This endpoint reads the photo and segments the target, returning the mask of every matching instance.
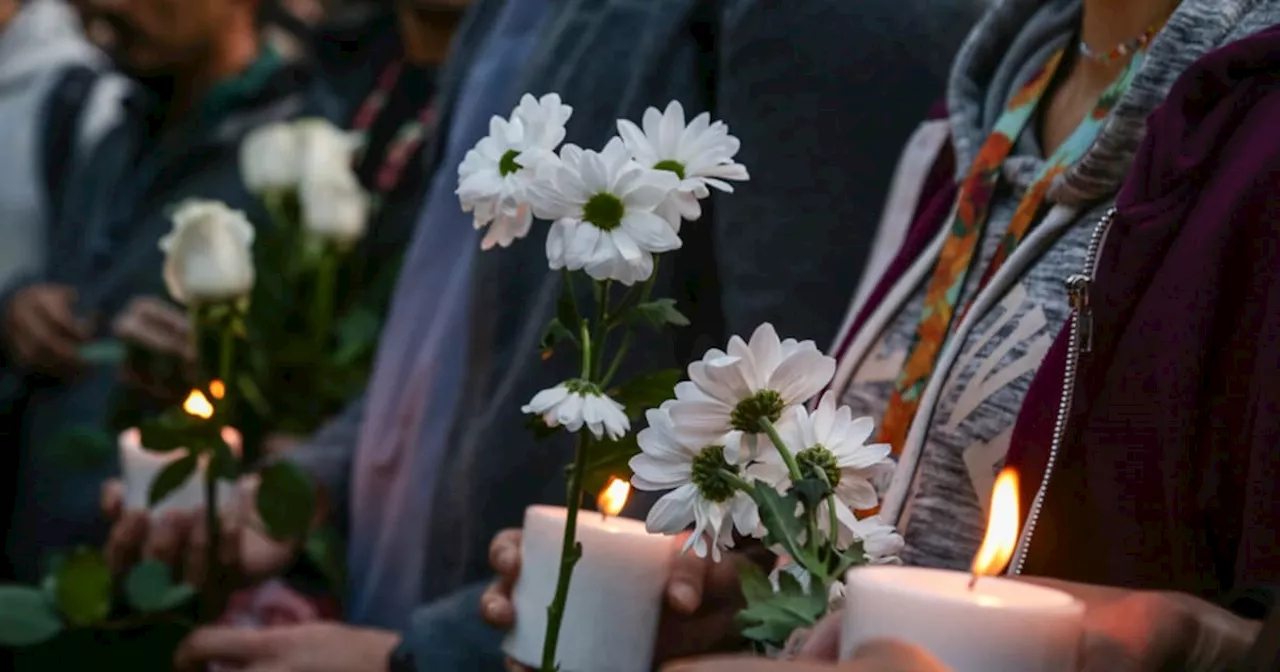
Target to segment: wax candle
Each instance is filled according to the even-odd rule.
[[[651,672],[652,655],[670,563],[676,550],[668,537],[648,533],[643,522],[582,511],[578,518],[577,537],[584,551],[573,573],[558,643],[557,658],[561,672]],[[547,606],[554,600],[567,510],[559,507],[535,506],[526,510],[523,536],[521,573],[513,591],[516,622],[504,643],[504,651],[513,658],[535,668],[540,666],[547,623]]]
[[[184,455],[185,451],[178,450],[165,453],[152,453],[142,447],[140,429],[130,428],[121,433],[118,439],[122,476],[125,493],[125,509],[130,510],[147,510],[151,485],[164,468]],[[204,483],[207,460],[201,460],[191,477],[182,485],[151,508],[152,517],[157,518],[169,511],[199,508],[205,506]],[[219,509],[228,510],[236,501],[237,491],[233,483],[222,481],[219,485]],[[242,439],[240,433],[232,427],[222,428],[222,439],[227,442],[234,454],[242,454]]]
[[[934,569],[882,566],[854,568],[847,574],[844,618],[841,643],[842,658],[847,660],[860,645],[875,639],[894,638],[924,647],[955,672],[1074,672],[1083,628],[1084,605],[1065,592],[994,576],[1008,563],[1018,537],[1017,474],[1007,468],[997,479],[991,498],[991,509],[986,536],[974,560],[972,573]]]
[[[970,573],[910,567],[872,566],[852,569],[847,577],[842,658],[847,660],[858,646],[878,638],[894,638],[922,646],[956,672],[1074,672],[1085,607],[1067,593],[1007,579],[984,576],[970,589]]]

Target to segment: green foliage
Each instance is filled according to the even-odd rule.
[[[628,415],[633,420],[642,417],[647,410],[657,408],[664,402],[674,397],[674,388],[683,376],[679,369],[667,369],[640,375],[609,393],[616,401],[625,407]]]
[[[78,626],[92,625],[102,621],[110,614],[112,603],[112,575],[99,551],[88,549],[76,549],[62,562],[55,575],[53,588],[57,607],[69,623]]]
[[[145,560],[134,567],[125,579],[124,591],[125,599],[131,608],[144,614],[168,611],[183,605],[196,595],[195,589],[189,585],[173,583],[169,569],[164,563],[154,560]]]
[[[24,647],[33,646],[51,640],[63,631],[65,626],[42,591],[38,589],[18,586],[0,586],[0,646],[15,647]]]
[[[198,464],[199,454],[192,452],[188,452],[184,456],[169,464],[160,472],[152,483],[148,495],[148,506],[154,506],[163,500],[170,494],[184,485],[194,474]]]
[[[111,435],[100,427],[89,425],[79,425],[66,428],[52,438],[44,449],[57,463],[71,469],[93,469],[113,462],[117,457],[117,446]]]
[[[300,539],[309,531],[315,508],[315,487],[308,476],[298,466],[285,461],[269,465],[260,471],[261,480],[257,495],[257,507],[268,532],[277,539]]]
[[[736,618],[744,637],[759,643],[781,647],[795,630],[810,627],[816,623],[826,611],[827,603],[825,590],[806,591],[796,577],[785,571],[778,571],[778,590],[774,591],[768,579],[760,568],[750,563],[743,563],[740,567],[740,579],[748,607],[738,613]]]
[[[800,503],[793,492],[783,496],[772,487],[760,481],[754,481],[752,490],[748,493],[756,504],[760,514],[762,524],[766,530],[765,542],[767,546],[780,548],[804,567],[817,567],[820,562],[800,540],[806,535],[806,523],[797,513],[800,509]]]
[[[645,325],[657,329],[663,328],[668,325],[680,327],[688,326],[691,321],[677,309],[675,299],[663,298],[656,300],[640,303],[630,310],[628,314],[628,322],[632,324]]]
[[[179,407],[173,407],[155,417],[142,421],[139,425],[142,447],[149,452],[166,453],[185,448],[194,451],[212,450],[221,440],[221,423],[218,417],[206,419],[193,416],[185,412]]]

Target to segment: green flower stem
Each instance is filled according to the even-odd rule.
[[[754,486],[737,474],[726,469],[721,469],[720,474],[725,480],[732,484],[735,489],[748,494],[754,490]]]
[[[560,565],[555,594],[552,602],[547,608],[548,615],[541,667],[541,672],[557,672],[556,655],[559,634],[574,567],[582,555],[582,547],[576,540],[576,522],[581,502],[583,481],[591,435],[586,431],[577,433],[574,464],[570,472],[567,487],[567,514]]]
[[[587,320],[582,320],[579,326],[581,346],[582,366],[581,379],[589,382],[592,371],[592,340],[591,331]]]
[[[798,482],[802,480],[802,475],[794,456],[781,439],[773,423],[766,418],[761,418],[760,422],[761,428],[771,440],[778,451],[787,467],[790,476],[793,482]]]
[[[581,312],[577,297],[575,284],[572,273],[565,268],[562,272],[564,287],[563,291],[567,293],[574,311],[574,315],[581,319]],[[565,325],[567,328],[571,325]]]
[[[629,350],[633,336],[633,330],[628,328],[624,334],[622,342],[600,383],[601,389],[607,389],[609,385]]]
[[[204,605],[201,616],[205,622],[216,622],[220,615],[224,603],[220,561],[221,555],[221,529],[217,486],[218,470],[214,462],[215,452],[207,452],[207,461],[204,477],[205,515],[204,520],[208,537],[205,560],[206,568],[205,586],[203,591]],[[220,342],[218,370],[225,394],[221,400],[214,400],[218,410],[214,417],[215,421],[228,417],[231,406],[231,384],[235,342],[234,325],[228,320],[216,326],[220,329]]]
[[[337,254],[327,247],[321,252],[318,264],[312,308],[312,318],[311,327],[317,343],[317,355],[324,355],[331,336],[337,271]]]
[[[833,493],[828,499],[829,532],[831,536],[831,544],[829,550],[832,557],[837,546],[838,534],[838,520],[835,507],[839,505],[839,501]]]
[[[596,358],[593,365],[593,372],[598,373],[605,370],[607,343],[609,333],[610,307],[612,292],[612,279],[597,283],[598,318],[595,327],[595,342],[597,346]]]

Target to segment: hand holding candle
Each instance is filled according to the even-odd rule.
[[[642,521],[612,517],[622,509],[630,489],[626,482],[615,478],[600,496],[601,516],[585,512],[577,521],[577,536],[583,552],[575,571],[563,619],[563,631],[572,633],[558,648],[557,662],[563,672],[647,672],[652,669],[652,658],[665,587],[674,550],[669,537],[648,533]],[[548,621],[547,607],[554,595],[567,510],[559,507],[535,506],[526,510],[522,547],[522,568],[512,594],[516,621],[502,648],[514,660],[536,667],[541,658]]]
[[[986,539],[975,558],[972,574],[943,570],[881,566],[855,568],[848,573],[841,653],[845,660],[863,643],[884,638],[897,638],[924,647],[957,672],[1074,672],[1083,626],[1084,605],[1065,592],[992,576],[1002,570],[1013,553],[1018,531],[1017,475],[1007,468],[996,481]]]
[[[142,444],[142,434],[138,428],[130,428],[121,433],[118,440],[124,489],[124,506],[126,510],[151,510],[152,518],[157,518],[172,510],[189,510],[203,507],[205,502],[203,486],[208,459],[201,460],[189,478],[180,486],[153,506],[149,506],[151,488],[156,479],[166,467],[183,457],[184,451],[150,452]],[[200,390],[192,390],[183,405],[183,410],[194,418],[210,419],[213,415],[213,405]],[[236,429],[224,426],[221,430],[222,437],[236,456],[242,453],[242,437]],[[219,484],[219,508],[224,511],[235,503],[235,485],[223,482]],[[212,381],[210,393],[217,398],[222,387],[219,381]]]

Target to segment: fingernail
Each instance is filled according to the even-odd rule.
[[[674,583],[669,589],[669,598],[676,607],[687,612],[693,612],[698,606],[698,595],[696,589],[692,586],[686,583]]]

